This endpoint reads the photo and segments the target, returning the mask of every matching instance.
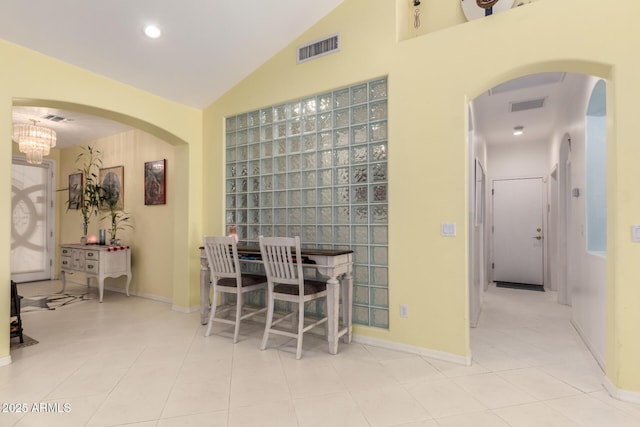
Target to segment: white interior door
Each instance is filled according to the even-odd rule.
[[[45,161],[39,165],[32,165],[19,158],[14,158],[12,166],[12,211],[11,256],[11,278],[18,283],[22,282],[42,280],[52,279],[53,204],[53,162]]]
[[[493,258],[493,278],[495,282],[507,282],[536,285],[543,285],[543,275],[544,269],[543,254],[543,209],[544,203],[542,178],[531,178],[529,179],[510,179],[493,181],[493,239],[494,243]]]

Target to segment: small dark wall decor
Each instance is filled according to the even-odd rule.
[[[82,204],[83,174],[81,173],[77,173],[69,175],[68,196],[68,210],[76,210],[80,208]]]
[[[99,180],[102,192],[103,201],[101,207],[104,210],[110,210],[110,206],[114,205],[116,210],[124,210],[124,166],[115,166],[117,167],[101,168],[99,174]]]
[[[144,170],[144,179],[145,193],[144,197],[145,201],[145,205],[159,205],[166,204],[166,159],[161,160],[146,162]]]

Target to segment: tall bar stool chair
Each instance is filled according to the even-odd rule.
[[[299,235],[293,238],[285,237],[264,237],[260,236],[260,247],[262,259],[267,277],[268,285],[268,310],[261,350],[266,348],[270,333],[291,337],[297,339],[297,346],[296,359],[300,359],[302,354],[303,333],[329,320],[326,316],[319,319],[315,319],[311,322],[305,322],[305,303],[327,297],[326,283],[322,281],[304,279]],[[274,309],[276,300],[291,302],[297,305],[290,313],[274,321]],[[297,316],[298,323],[296,332],[275,328],[277,324],[293,316]]]
[[[244,294],[262,289],[266,289],[267,285],[266,277],[261,275],[241,273],[236,241],[233,236],[226,237],[204,236],[204,247],[211,275],[212,293],[213,293],[211,311],[205,336],[210,336],[213,322],[217,322],[235,325],[233,342],[237,343],[241,321],[266,311],[266,308],[255,309],[244,307]],[[235,306],[227,305],[220,308],[217,307],[218,293],[236,294]],[[232,320],[215,316],[225,313],[235,308],[235,316]]]

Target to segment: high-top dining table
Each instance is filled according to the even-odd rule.
[[[352,306],[353,294],[352,261],[353,251],[348,249],[309,249],[301,248],[301,254],[304,268],[314,268],[322,275],[327,277],[328,342],[330,354],[337,354],[339,337],[343,337],[343,342],[350,343],[352,338]],[[200,312],[202,325],[207,324],[210,311],[210,272],[204,248],[201,246],[201,262],[200,285],[201,305]],[[238,246],[238,254],[242,263],[261,263],[261,255],[259,247],[245,246]],[[340,322],[340,298],[342,294],[342,326]]]

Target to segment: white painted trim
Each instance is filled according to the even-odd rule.
[[[623,401],[638,404],[640,404],[640,392],[636,392],[632,391],[622,390],[615,387],[608,377],[604,376],[603,385],[605,388],[613,398]]]
[[[156,295],[131,291],[130,290],[130,295],[141,297],[164,303],[171,304],[172,300],[168,298],[162,297]],[[110,291],[119,293],[126,294],[126,289],[117,287],[109,287],[105,286],[105,289]]]
[[[602,370],[605,371],[605,362],[603,357],[596,350],[595,346],[589,341],[588,337],[581,328],[572,316],[570,322],[574,328],[575,328],[582,340],[585,344]]]
[[[130,291],[130,295],[136,296],[168,304],[172,304],[171,310],[187,314],[200,311],[200,305],[188,307],[180,306],[173,304],[171,299],[151,294]],[[110,291],[122,293],[126,293],[125,289],[117,287],[106,287],[104,288]]]
[[[0,366],[4,366],[8,365],[12,363],[12,359],[10,355],[0,358]]]
[[[172,310],[175,311],[187,314],[200,311],[200,305],[188,307],[175,305],[172,305]]]
[[[374,338],[357,335],[353,335],[353,341],[362,344],[393,350],[415,354],[466,366],[471,366],[471,356],[463,356],[420,347],[382,340]]]

